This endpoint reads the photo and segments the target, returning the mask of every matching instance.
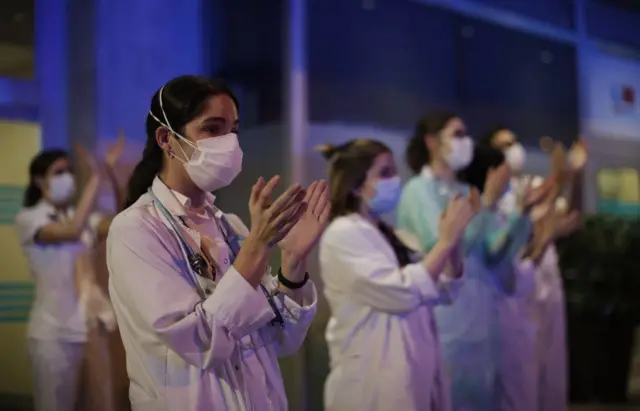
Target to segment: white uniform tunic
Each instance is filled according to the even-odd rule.
[[[501,345],[500,382],[501,386],[500,411],[565,411],[567,407],[567,384],[564,298],[562,282],[558,266],[555,248],[552,244],[545,252],[537,269],[531,267],[530,262],[514,261],[514,267],[519,273],[516,293],[511,297],[501,297],[498,312],[501,324]],[[501,198],[500,209],[506,213],[512,211],[516,205],[515,193],[511,190]],[[533,186],[541,184],[541,178],[534,178]],[[519,181],[513,180],[512,187],[517,185]],[[526,279],[531,278],[533,283]]]
[[[215,281],[200,276],[196,277],[207,298],[201,298],[192,280],[193,276],[175,232],[149,194],[145,194],[132,206],[117,216],[112,223],[107,244],[107,259],[110,275],[110,293],[126,352],[128,373],[131,381],[130,394],[133,411],[201,411],[222,410],[287,411],[287,401],[276,356],[293,354],[301,345],[316,311],[316,289],[310,281],[302,290],[304,297],[302,307],[281,293],[273,299],[284,319],[284,328],[271,322],[275,315],[262,290],[253,288],[231,265],[233,256],[216,221],[222,218],[222,213],[213,206],[213,196],[210,197],[204,214],[198,215],[189,212],[188,198],[171,191],[157,177],[152,186],[153,193],[173,216],[192,219],[193,227],[184,231],[200,247],[203,234],[211,239],[213,245],[210,253],[216,260],[220,273]],[[228,216],[236,231],[244,235],[248,231],[235,216]],[[277,286],[275,278],[266,276],[263,282],[270,290]]]
[[[401,268],[391,246],[377,228],[357,213],[334,219],[323,235],[320,245],[321,274],[325,285],[324,291],[331,309],[331,316],[326,332],[331,362],[331,370],[325,385],[325,409],[333,411],[447,411],[451,409],[450,386],[444,372],[440,345],[432,311],[434,305],[451,301],[461,284],[461,280],[450,280],[443,275],[442,281],[434,282],[422,263],[410,264]]]
[[[35,240],[38,231],[50,223],[73,218],[74,210],[70,209],[65,213],[60,212],[51,204],[44,200],[33,206],[22,209],[16,216],[15,223],[20,242],[28,260],[31,273],[35,283],[35,297],[30,314],[28,329],[28,349],[34,380],[34,403],[36,411],[67,411],[73,409],[77,396],[77,384],[86,336],[86,329],[75,284],[75,263],[78,255],[92,245],[95,238],[95,228],[103,216],[97,213],[90,216],[88,225],[81,237],[81,241],[56,244],[39,244]]]

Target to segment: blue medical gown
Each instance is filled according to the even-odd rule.
[[[499,347],[499,329],[495,301],[497,293],[512,293],[515,287],[512,262],[528,240],[531,233],[530,220],[516,212],[505,217],[483,208],[467,227],[463,239],[463,247],[465,254],[465,282],[453,304],[446,306],[437,306],[434,310],[446,366],[451,380],[454,410],[495,411],[497,396],[496,384]],[[430,173],[426,172],[411,178],[404,187],[398,210],[398,227],[414,234],[420,239],[423,251],[428,252],[438,240],[438,227],[441,215],[450,200],[456,193],[467,194],[470,187],[459,183],[448,183],[435,178]]]

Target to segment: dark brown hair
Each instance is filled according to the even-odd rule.
[[[331,209],[331,219],[341,216],[359,212],[360,199],[352,193],[362,186],[369,170],[378,156],[384,153],[392,153],[391,149],[380,141],[369,139],[356,139],[339,146],[329,144],[315,147],[329,162],[329,178]],[[380,220],[376,226],[392,247],[400,265],[402,267],[412,262],[411,257],[412,251],[401,242],[395,234],[393,229]]]
[[[66,151],[59,149],[48,150],[42,151],[32,159],[29,168],[29,183],[24,194],[23,203],[24,207],[31,207],[37,204],[42,199],[43,193],[36,181],[37,179],[45,176],[51,166],[58,160],[64,158],[68,159],[69,155]]]
[[[418,174],[424,166],[428,164],[430,160],[430,155],[424,139],[426,135],[434,135],[443,130],[451,119],[458,117],[456,114],[444,111],[433,111],[422,117],[416,124],[412,135],[406,150],[406,161],[408,166],[414,173]]]
[[[391,153],[390,148],[383,143],[372,139],[355,139],[338,146],[329,144],[315,147],[329,162],[329,178],[331,209],[331,219],[359,211],[360,205],[360,199],[352,193],[363,185],[366,179],[367,173],[378,156],[383,153]]]
[[[171,80],[152,95],[150,106],[150,112],[163,121],[168,121],[173,130],[179,133],[184,133],[184,126],[200,114],[211,96],[226,95],[230,97],[238,108],[238,101],[227,84],[219,79],[209,79],[201,76],[185,75]],[[129,181],[127,198],[125,208],[129,207],[139,199],[148,190],[157,174],[161,171],[163,164],[163,151],[157,143],[155,135],[157,128],[162,125],[148,113],[146,119],[146,125],[147,139],[142,158],[135,168]],[[162,109],[160,102],[160,90],[162,90]]]

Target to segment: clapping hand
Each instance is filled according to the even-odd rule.
[[[251,229],[247,240],[254,240],[261,244],[271,247],[283,239],[296,224],[305,213],[307,206],[303,201],[307,193],[298,183],[292,185],[271,204],[271,198],[274,190],[280,180],[280,176],[274,176],[267,183],[261,176],[252,188],[249,204],[251,219]]]
[[[471,220],[478,213],[480,206],[480,200],[478,190],[473,187],[467,197],[460,194],[454,196],[441,216],[439,226],[439,238],[446,243],[453,245],[457,244],[462,236],[466,227]]]
[[[587,163],[588,159],[588,149],[587,144],[585,140],[580,139],[572,144],[568,154],[568,159],[570,170],[575,173],[583,170]]]
[[[510,171],[507,164],[505,163],[496,168],[492,168],[488,171],[484,189],[484,194],[482,198],[485,206],[490,207],[494,207],[497,202],[503,195],[510,179]]]
[[[93,155],[81,144],[76,142],[73,146],[74,150],[78,163],[82,166],[86,167],[90,171],[92,175],[97,176],[99,175],[99,167],[98,163]]]
[[[119,131],[118,136],[116,142],[108,147],[106,155],[104,160],[105,164],[109,169],[113,170],[117,166],[120,159],[123,153],[125,145],[125,139],[123,131]]]
[[[297,260],[304,260],[318,240],[323,231],[326,226],[330,212],[330,203],[328,197],[328,189],[326,181],[315,181],[310,185],[306,191],[306,195],[303,201],[306,205],[306,209],[302,216],[285,237],[280,241],[279,245],[282,250]]]

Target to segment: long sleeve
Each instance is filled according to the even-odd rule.
[[[325,288],[348,295],[353,300],[381,311],[392,313],[400,313],[412,311],[422,304],[435,300],[439,297],[438,289],[423,264],[410,264],[400,268],[391,248],[374,226],[362,222],[354,222],[344,218],[332,223],[323,236],[320,245],[320,262]]]
[[[309,280],[301,290],[302,294],[302,304],[300,305],[283,293],[279,293],[274,300],[284,320],[284,327],[279,330],[279,335],[277,349],[278,355],[282,357],[292,355],[299,350],[303,343],[309,328],[315,316],[317,309],[317,291],[313,282]],[[277,278],[273,277],[270,280],[272,288],[277,288]]]
[[[505,218],[497,212],[491,213],[492,221],[483,240],[483,253],[484,259],[494,276],[495,280],[503,291],[511,294],[524,287],[518,282],[527,281],[526,275],[518,275],[526,271],[519,270],[517,261],[519,255],[531,236],[532,225],[530,219],[514,210]]]
[[[304,341],[307,332],[315,316],[317,309],[317,291],[313,281],[308,281],[306,285],[300,290],[302,293],[302,304],[300,305],[283,293],[278,293],[274,299],[276,305],[284,320],[284,326],[279,330],[277,351],[279,356],[286,356],[294,354],[301,346]],[[238,241],[242,242],[245,237],[249,234],[249,230],[239,217],[234,214],[225,214],[224,217],[229,225],[228,229],[232,230],[238,237]],[[277,278],[267,274],[263,282],[269,290],[278,290],[278,282]]]
[[[119,323],[125,322],[131,328],[142,334],[151,333],[188,363],[201,369],[206,369],[229,359],[239,339],[266,324],[274,315],[261,290],[255,289],[232,267],[227,271],[207,298],[202,300],[194,289],[187,274],[187,268],[176,240],[172,238],[168,230],[158,222],[124,213],[118,216],[112,224],[107,243],[107,256],[110,275],[110,294]]]
[[[427,252],[438,242],[438,229],[441,216],[444,210],[437,200],[429,197],[428,191],[424,186],[428,182],[413,180],[404,187],[398,210],[398,228],[410,232],[419,238],[423,252]],[[463,238],[463,247],[465,255],[469,254],[482,239],[490,219],[490,211],[482,209],[466,227]],[[424,184],[416,184],[419,182]]]

